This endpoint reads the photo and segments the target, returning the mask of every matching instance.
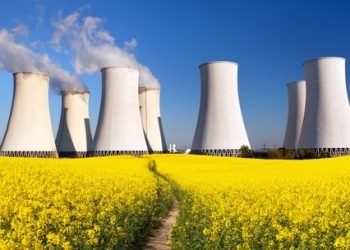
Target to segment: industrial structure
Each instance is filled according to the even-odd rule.
[[[233,62],[219,61],[200,64],[201,89],[200,106],[196,129],[190,153],[201,154],[231,156],[237,155],[242,145],[250,146],[243,120],[239,101],[237,81],[238,68],[238,64]]]
[[[298,148],[299,140],[303,122],[304,116],[306,96],[306,84],[304,80],[300,81],[291,82],[287,84],[288,92],[288,119],[285,134],[283,147],[287,149],[291,149],[295,150]]]
[[[98,156],[121,154],[143,154],[148,152],[145,137],[143,132],[141,118],[139,108],[138,87],[139,73],[136,69],[127,67],[109,67],[101,69],[102,75],[102,96],[99,116],[94,141],[94,150],[93,155]]]
[[[346,87],[345,64],[345,59],[340,57],[324,57],[304,62],[304,68],[306,84],[306,100],[304,118],[299,144],[299,149],[304,149],[311,150],[317,153],[326,152],[332,155],[346,154],[350,152],[350,110]]]
[[[91,151],[92,142],[92,138],[90,126],[89,113],[89,91],[72,92],[68,92],[62,91],[62,103],[61,116],[60,123],[56,138],[56,144],[58,152],[60,157],[85,157],[89,151]]]
[[[160,89],[154,89],[156,88],[148,89],[144,87],[139,87],[139,104],[142,124],[146,139],[146,141],[149,152],[156,153],[162,153],[167,151],[167,146],[164,135],[162,125],[160,111]]]
[[[1,155],[6,156],[37,157],[57,157],[58,155],[56,149],[51,122],[49,107],[48,90],[49,92],[49,76],[43,73],[25,72],[13,73],[14,79],[14,89],[12,105],[10,116],[4,138],[0,150]]]

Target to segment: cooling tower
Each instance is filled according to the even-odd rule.
[[[305,105],[306,97],[306,85],[305,81],[296,81],[287,84],[288,92],[288,99],[289,103],[288,108],[288,120],[284,140],[284,148],[289,149],[293,149],[293,150],[298,148],[299,140],[303,122],[304,116]]]
[[[345,66],[345,59],[338,57],[326,57],[308,61],[304,63],[304,69],[306,80],[306,102],[304,120],[300,137],[299,148],[310,149],[317,152],[323,151],[329,152],[331,155],[338,154],[344,154],[349,152],[350,144],[350,110],[346,87]]]
[[[101,69],[102,75],[102,97],[98,123],[94,140],[94,155],[99,156],[119,154],[140,154],[148,152],[145,139],[143,132],[139,108],[138,89],[138,84],[139,72],[133,68],[126,68],[110,67]]]
[[[23,72],[18,73],[14,73],[14,90],[12,107],[5,135],[0,149],[1,155],[8,156],[35,157],[58,157],[53,134],[49,110],[49,101],[48,97],[49,85],[49,76],[43,73]]]
[[[62,106],[60,123],[58,131],[56,138],[56,144],[60,157],[83,157],[87,156],[87,152],[91,151],[92,137],[90,128],[89,111],[89,92],[85,91],[86,92],[62,92]]]
[[[241,112],[239,99],[237,82],[238,64],[231,62],[218,61],[220,62],[214,62],[206,63],[199,66],[201,79],[201,92],[200,107],[195,134],[191,150],[192,153],[215,155],[225,155],[230,156],[237,155],[242,145],[250,146],[246,132]]]
[[[139,87],[139,100],[141,119],[144,132],[146,137],[146,141],[149,151],[155,153],[159,153],[166,152],[167,148],[162,127],[160,112],[160,89],[147,89],[143,87]]]

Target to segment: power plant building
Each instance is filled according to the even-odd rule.
[[[101,69],[102,75],[102,96],[99,116],[94,141],[94,155],[98,156],[122,154],[139,154],[148,153],[146,142],[143,131],[139,107],[138,88],[139,72],[133,68],[123,67],[109,67]]]
[[[6,156],[31,157],[58,157],[52,127],[49,109],[49,101],[48,97],[49,89],[49,76],[43,73],[27,72],[13,73],[14,79],[14,89],[12,105],[10,116],[2,144],[0,150],[1,155]]]
[[[60,123],[56,138],[56,144],[60,157],[85,157],[90,150],[91,152],[92,142],[92,138],[90,126],[89,111],[89,91],[82,91],[68,92],[62,91],[62,106]]]
[[[299,148],[312,150],[317,153],[323,152],[327,152],[332,155],[336,155],[349,153],[350,145],[350,110],[346,87],[345,64],[345,59],[338,57],[325,57],[308,61],[304,63],[304,68],[306,84],[306,101],[304,119],[299,142]]]
[[[303,123],[305,107],[306,95],[306,85],[305,81],[296,81],[287,84],[288,92],[288,118],[286,130],[285,134],[283,147],[287,149],[292,149],[294,150],[298,148],[299,140],[302,127]]]
[[[242,145],[250,146],[241,111],[238,93],[237,79],[238,69],[238,64],[233,62],[219,61],[200,64],[201,89],[200,106],[196,129],[190,153],[201,154],[231,156],[237,155]]]
[[[146,141],[149,152],[156,153],[161,153],[167,151],[167,146],[164,135],[162,126],[160,110],[160,89],[150,89],[142,87],[139,87],[139,101],[141,118],[142,124],[146,139]]]

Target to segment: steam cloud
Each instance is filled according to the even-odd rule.
[[[102,26],[103,19],[96,17],[87,16],[82,18],[80,12],[77,11],[63,18],[59,18],[54,24],[55,31],[51,41],[54,47],[58,51],[64,51],[64,48],[69,48],[68,52],[73,53],[73,66],[77,74],[87,73],[91,74],[105,67],[115,66],[120,67],[134,67],[138,69],[140,74],[139,85],[140,87],[151,88],[160,88],[160,84],[158,80],[151,72],[149,68],[139,63],[135,57],[131,52],[137,45],[137,41],[134,38],[130,41],[124,43],[125,48],[121,48],[116,45],[114,37],[109,34]]]
[[[12,72],[39,71],[50,75],[50,82],[52,87],[59,92],[62,90],[67,91],[83,91],[87,89],[78,77],[73,76],[50,59],[48,55],[44,53],[42,54],[36,53],[24,45],[16,41],[15,34],[26,35],[28,32],[24,25],[13,28],[12,32],[5,29],[0,29],[0,69]]]

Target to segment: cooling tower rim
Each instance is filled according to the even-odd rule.
[[[104,67],[100,69],[101,72],[107,69],[114,69],[112,68],[117,69],[130,69],[138,71],[139,70],[135,67],[131,66],[107,66],[109,67]]]
[[[289,82],[285,85],[289,86],[297,84],[304,84],[307,82],[304,80],[297,80]]]
[[[88,90],[74,90],[70,91],[62,90],[61,93],[61,95],[67,95],[72,94],[70,95],[79,94],[90,94],[90,91]]]
[[[211,64],[221,63],[228,64],[233,64],[238,66],[239,64],[235,62],[231,61],[209,61],[211,62],[206,62],[199,65],[199,68],[206,65]]]
[[[306,63],[307,63],[315,61],[330,59],[336,59],[345,61],[347,59],[343,57],[331,56],[327,56],[329,57],[320,57],[308,60],[303,63],[304,66]]]
[[[17,75],[18,74],[37,74],[44,75],[49,77],[49,74],[38,71],[20,71],[16,72],[13,72],[13,76]]]
[[[151,90],[156,90],[160,91],[160,87],[156,88],[158,87],[148,87],[150,88],[146,87],[138,87],[138,91],[141,92],[143,92]]]

